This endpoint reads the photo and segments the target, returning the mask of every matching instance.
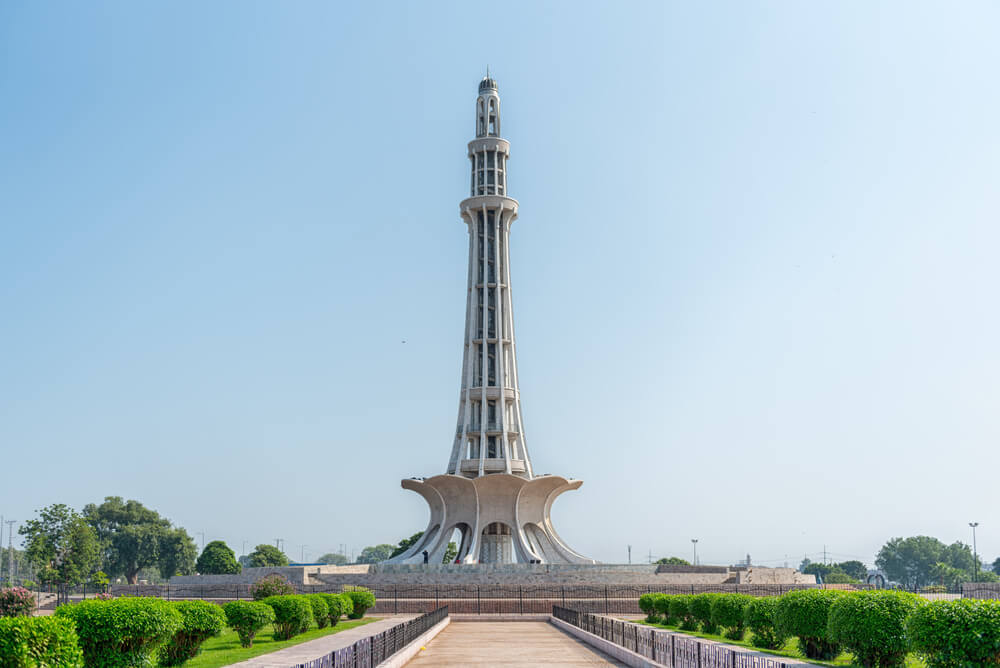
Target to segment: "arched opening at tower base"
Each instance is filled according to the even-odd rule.
[[[479,563],[513,563],[517,561],[515,557],[511,527],[502,522],[492,522],[483,529],[480,539],[480,546]]]

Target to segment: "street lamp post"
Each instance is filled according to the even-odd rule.
[[[978,572],[979,566],[977,550],[976,545],[976,528],[980,524],[977,522],[970,522],[969,525],[972,529],[973,538],[974,558],[974,578],[977,583],[978,581]]]
[[[693,545],[693,565],[697,567],[697,545],[698,539],[691,539],[691,541]]]

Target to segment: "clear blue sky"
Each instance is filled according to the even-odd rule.
[[[555,524],[572,547],[601,560],[688,554],[694,537],[704,562],[732,563],[746,554],[773,566],[822,551],[868,561],[889,536],[923,534],[970,542],[968,521],[980,521],[979,550],[991,562],[1000,552],[996,489],[1000,460],[1000,261],[999,6],[992,2],[865,2],[428,3],[3,3],[0,8],[0,387],[1,512],[20,521],[50,502],[80,507],[112,494],[139,499],[191,531],[241,547],[283,538],[292,557],[397,540],[425,527],[425,503],[399,487],[401,477],[442,473],[452,444],[460,374],[467,238],[456,207],[467,191],[465,144],[472,136],[476,85],[488,63],[500,84],[504,134],[512,143],[509,190],[522,204],[511,245],[521,384],[527,433],[536,470],[583,478],[586,484],[555,504]]]

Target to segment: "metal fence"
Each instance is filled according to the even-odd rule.
[[[640,655],[659,665],[671,668],[777,668],[801,666],[802,662],[733,647],[683,634],[659,630],[608,617],[553,605],[552,614],[555,618]]]
[[[292,668],[374,668],[449,616],[448,606],[443,606],[407,622],[396,625],[384,631],[361,639],[349,646],[334,651],[320,658],[301,664],[297,664]]]
[[[554,604],[580,611],[610,615],[639,615],[638,599],[643,594],[657,592],[672,594],[713,593],[742,593],[759,596],[779,595],[795,589],[815,588],[821,585],[495,585],[411,585],[378,584],[366,586],[376,597],[376,606],[370,610],[371,614],[399,614],[426,613],[447,604],[453,615],[549,615]],[[252,598],[251,584],[233,585],[113,585],[110,592],[115,596],[153,596],[168,599],[199,599],[221,601]],[[337,585],[296,585],[297,593],[338,593],[352,587]],[[855,587],[837,585],[836,588],[871,588],[863,585]]]

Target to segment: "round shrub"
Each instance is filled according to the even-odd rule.
[[[840,597],[831,604],[828,619],[828,633],[830,638],[854,654],[855,660],[867,668],[891,668],[904,665],[908,646],[905,631],[906,618],[923,602],[918,596],[902,592],[882,590],[850,593]]]
[[[364,614],[366,610],[372,607],[376,604],[376,599],[373,593],[368,589],[359,587],[359,588],[344,593],[351,599],[353,606],[352,612],[348,613],[349,619],[360,619]]]
[[[251,597],[256,601],[260,601],[273,596],[282,596],[295,594],[295,590],[291,583],[279,574],[274,574],[263,577],[250,587]]]
[[[6,668],[31,668],[42,667],[83,668],[83,654],[78,645],[78,638],[73,624],[69,619],[50,617],[11,617],[0,619],[0,664]]]
[[[327,593],[314,594],[323,598],[327,605],[328,609],[328,624],[335,627],[343,613],[344,605],[342,595]]]
[[[295,595],[271,596],[262,602],[272,607],[275,617],[273,624],[275,629],[274,636],[275,640],[286,640],[308,629],[313,621],[312,605],[306,596]]]
[[[275,621],[275,614],[272,607],[262,602],[240,601],[233,601],[222,606],[228,626],[236,631],[242,647],[251,647],[257,632]]]
[[[703,633],[714,634],[718,632],[718,626],[714,621],[712,615],[712,605],[713,601],[720,594],[704,593],[692,596],[690,605],[691,613],[695,619],[700,625]]]
[[[787,643],[788,633],[778,627],[776,623],[776,615],[778,603],[778,597],[767,596],[769,597],[752,597],[745,607],[744,616],[744,623],[751,633],[750,641],[753,646],[764,649],[780,649]]]
[[[226,620],[225,614],[219,606],[205,601],[181,601],[172,603],[182,617],[182,627],[176,631],[170,640],[160,651],[160,661],[162,665],[172,666],[182,664],[194,657],[201,651],[201,645],[209,638],[219,635],[225,626]]]
[[[170,603],[162,599],[139,597],[125,597],[108,601],[86,600],[76,604],[59,606],[55,611],[56,617],[67,618],[74,623],[86,664],[90,668],[112,668],[120,666],[147,666],[158,649],[183,626],[182,614]]]
[[[36,604],[36,600],[34,594],[26,588],[22,587],[0,588],[0,617],[30,616],[33,614]]]
[[[650,593],[640,595],[638,604],[641,611],[646,614],[646,621],[650,623],[657,623],[660,619],[655,604],[657,599],[662,594]]]
[[[661,594],[655,594],[654,607],[659,617],[660,623],[667,625],[672,625],[677,623],[677,619],[670,613],[670,601],[673,595]]]
[[[693,615],[691,608],[692,599],[695,598],[691,595],[676,595],[670,597],[669,608],[669,615],[676,620],[681,630],[697,630],[697,621]]]
[[[337,595],[341,601],[341,610],[343,615],[351,619],[354,609],[353,599],[345,593],[342,593]]]
[[[845,595],[844,591],[819,589],[804,589],[790,592],[779,597],[776,618],[778,625],[787,634],[797,636],[800,650],[808,659],[832,660],[841,653],[839,645],[828,637],[827,628],[829,610],[835,600]]]
[[[325,628],[329,623],[329,606],[324,598],[322,594],[310,594],[306,596],[312,606],[313,616],[318,628]]]
[[[910,616],[906,625],[906,631],[913,649],[925,655],[930,668],[954,668],[970,666],[1000,665],[1000,602],[992,600],[960,599],[952,601],[934,601],[918,607]]]
[[[743,640],[746,630],[745,621],[745,608],[753,597],[743,594],[727,593],[715,595],[711,603],[711,614],[713,622],[725,629],[725,637],[735,640]]]

